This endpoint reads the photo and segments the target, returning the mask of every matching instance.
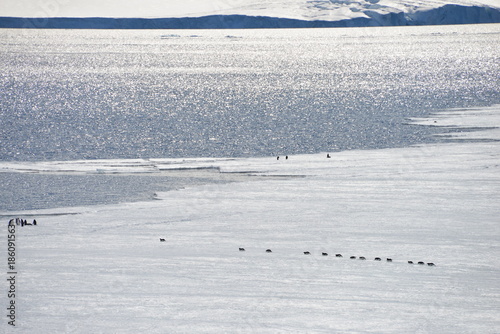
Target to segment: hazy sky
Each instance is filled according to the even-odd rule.
[[[188,16],[196,16],[237,7],[255,2],[252,0],[192,0],[0,0],[0,16],[43,17],[93,17],[97,16],[112,17],[165,17]]]

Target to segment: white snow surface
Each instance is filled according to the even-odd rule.
[[[115,205],[1,213],[5,232],[8,218],[38,219],[38,226],[16,227],[17,266],[16,329],[12,329],[4,316],[0,326],[1,333],[412,333],[500,333],[500,245],[500,105],[488,108],[448,111],[412,121],[426,126],[467,127],[488,127],[487,131],[459,132],[450,138],[452,142],[391,149],[331,153],[330,160],[323,154],[270,158],[230,159],[173,159],[43,163],[1,163],[0,170],[24,172],[148,172],[181,174],[189,170],[210,175],[233,173],[239,177],[237,182],[199,186],[158,194],[161,200]],[[8,286],[4,279],[1,302],[6,312]],[[408,264],[407,260],[433,262],[436,266]],[[365,261],[348,259],[351,255],[367,257]],[[2,247],[4,260],[7,247]]]
[[[500,8],[500,2],[496,0],[336,0],[213,0],[186,0],[182,1],[174,0],[108,0],[104,1],[96,0],[1,0],[0,5],[0,16],[25,17],[116,17],[161,18],[184,17],[196,17],[212,15],[231,15],[235,14],[253,16],[264,16],[305,20],[316,20],[335,21],[360,17],[368,17],[367,12],[376,12],[382,14],[403,12],[408,13],[436,8],[449,4],[468,6],[484,6]]]

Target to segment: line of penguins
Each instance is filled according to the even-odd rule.
[[[435,266],[435,264],[431,262],[426,263],[422,261],[417,261],[419,262],[415,262],[419,265],[423,265],[427,264],[429,266]],[[358,257],[354,256],[350,256],[350,259],[353,259],[366,260],[366,257],[362,256]],[[343,258],[343,254],[337,253],[339,254],[335,254],[335,257],[339,258]],[[374,257],[374,261],[382,261],[382,258],[378,257]],[[303,251],[304,255],[310,255],[312,254],[308,251]],[[265,253],[272,253],[272,249],[266,249]],[[392,258],[386,258],[386,262],[393,262]],[[328,256],[329,254],[325,252],[322,252],[322,256]],[[240,247],[239,250],[241,252],[245,251],[245,248]],[[416,263],[410,260],[409,259],[408,264],[414,264]]]
[[[417,261],[419,262],[415,262],[419,265],[423,265],[427,264],[429,266],[435,266],[435,264],[431,262],[426,263],[422,261]],[[366,257],[362,256],[358,257],[354,256],[350,256],[350,259],[353,259],[366,260]],[[338,253],[334,255],[338,258],[343,258],[343,254]],[[374,257],[374,261],[382,261],[382,258],[378,257]],[[311,252],[307,251],[303,251],[304,255],[311,255]],[[238,251],[242,252],[246,251],[245,248],[240,247]],[[266,249],[265,253],[272,253],[272,249]],[[386,258],[386,262],[393,262],[392,258]],[[328,256],[329,254],[325,252],[322,252],[322,256]],[[410,260],[409,259],[408,264],[414,264],[416,263]],[[164,242],[166,241],[164,238],[160,238],[160,242]]]

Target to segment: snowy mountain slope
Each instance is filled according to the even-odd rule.
[[[500,2],[495,0],[433,0],[429,1],[405,0],[277,0],[270,1],[256,0],[224,0],[204,1],[200,0],[170,1],[150,0],[146,1],[130,0],[125,2],[114,0],[104,2],[95,0],[83,2],[70,2],[54,0],[44,2],[29,0],[22,1],[6,0],[0,3],[0,27],[18,27],[20,23],[13,23],[12,17],[37,18],[112,18],[121,20],[108,20],[90,23],[90,27],[129,28],[256,28],[287,27],[343,26],[420,25],[427,24],[468,23],[489,23],[500,22]],[[73,20],[71,24],[63,21],[46,20],[34,20],[34,27],[82,27],[85,23]],[[123,20],[127,18],[142,18],[141,22]],[[163,21],[145,19],[159,19]]]

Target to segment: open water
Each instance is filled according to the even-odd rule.
[[[0,30],[0,161],[39,161],[46,160],[269,156],[406,146],[432,140],[433,128],[405,124],[409,117],[421,117],[442,109],[493,105],[500,103],[500,24],[485,25],[327,29],[226,30],[169,31],[155,30]],[[65,192],[64,181],[43,174],[26,176],[1,173],[0,211],[75,205],[81,203],[103,203],[145,199],[142,193],[158,181],[134,181],[136,192],[124,186],[116,195],[92,197],[93,185],[106,184],[112,176],[88,176],[79,195],[63,203],[59,200],[41,201],[25,196],[26,188],[44,193]],[[14,184],[23,184],[22,195]],[[128,183],[115,177],[118,183]]]

